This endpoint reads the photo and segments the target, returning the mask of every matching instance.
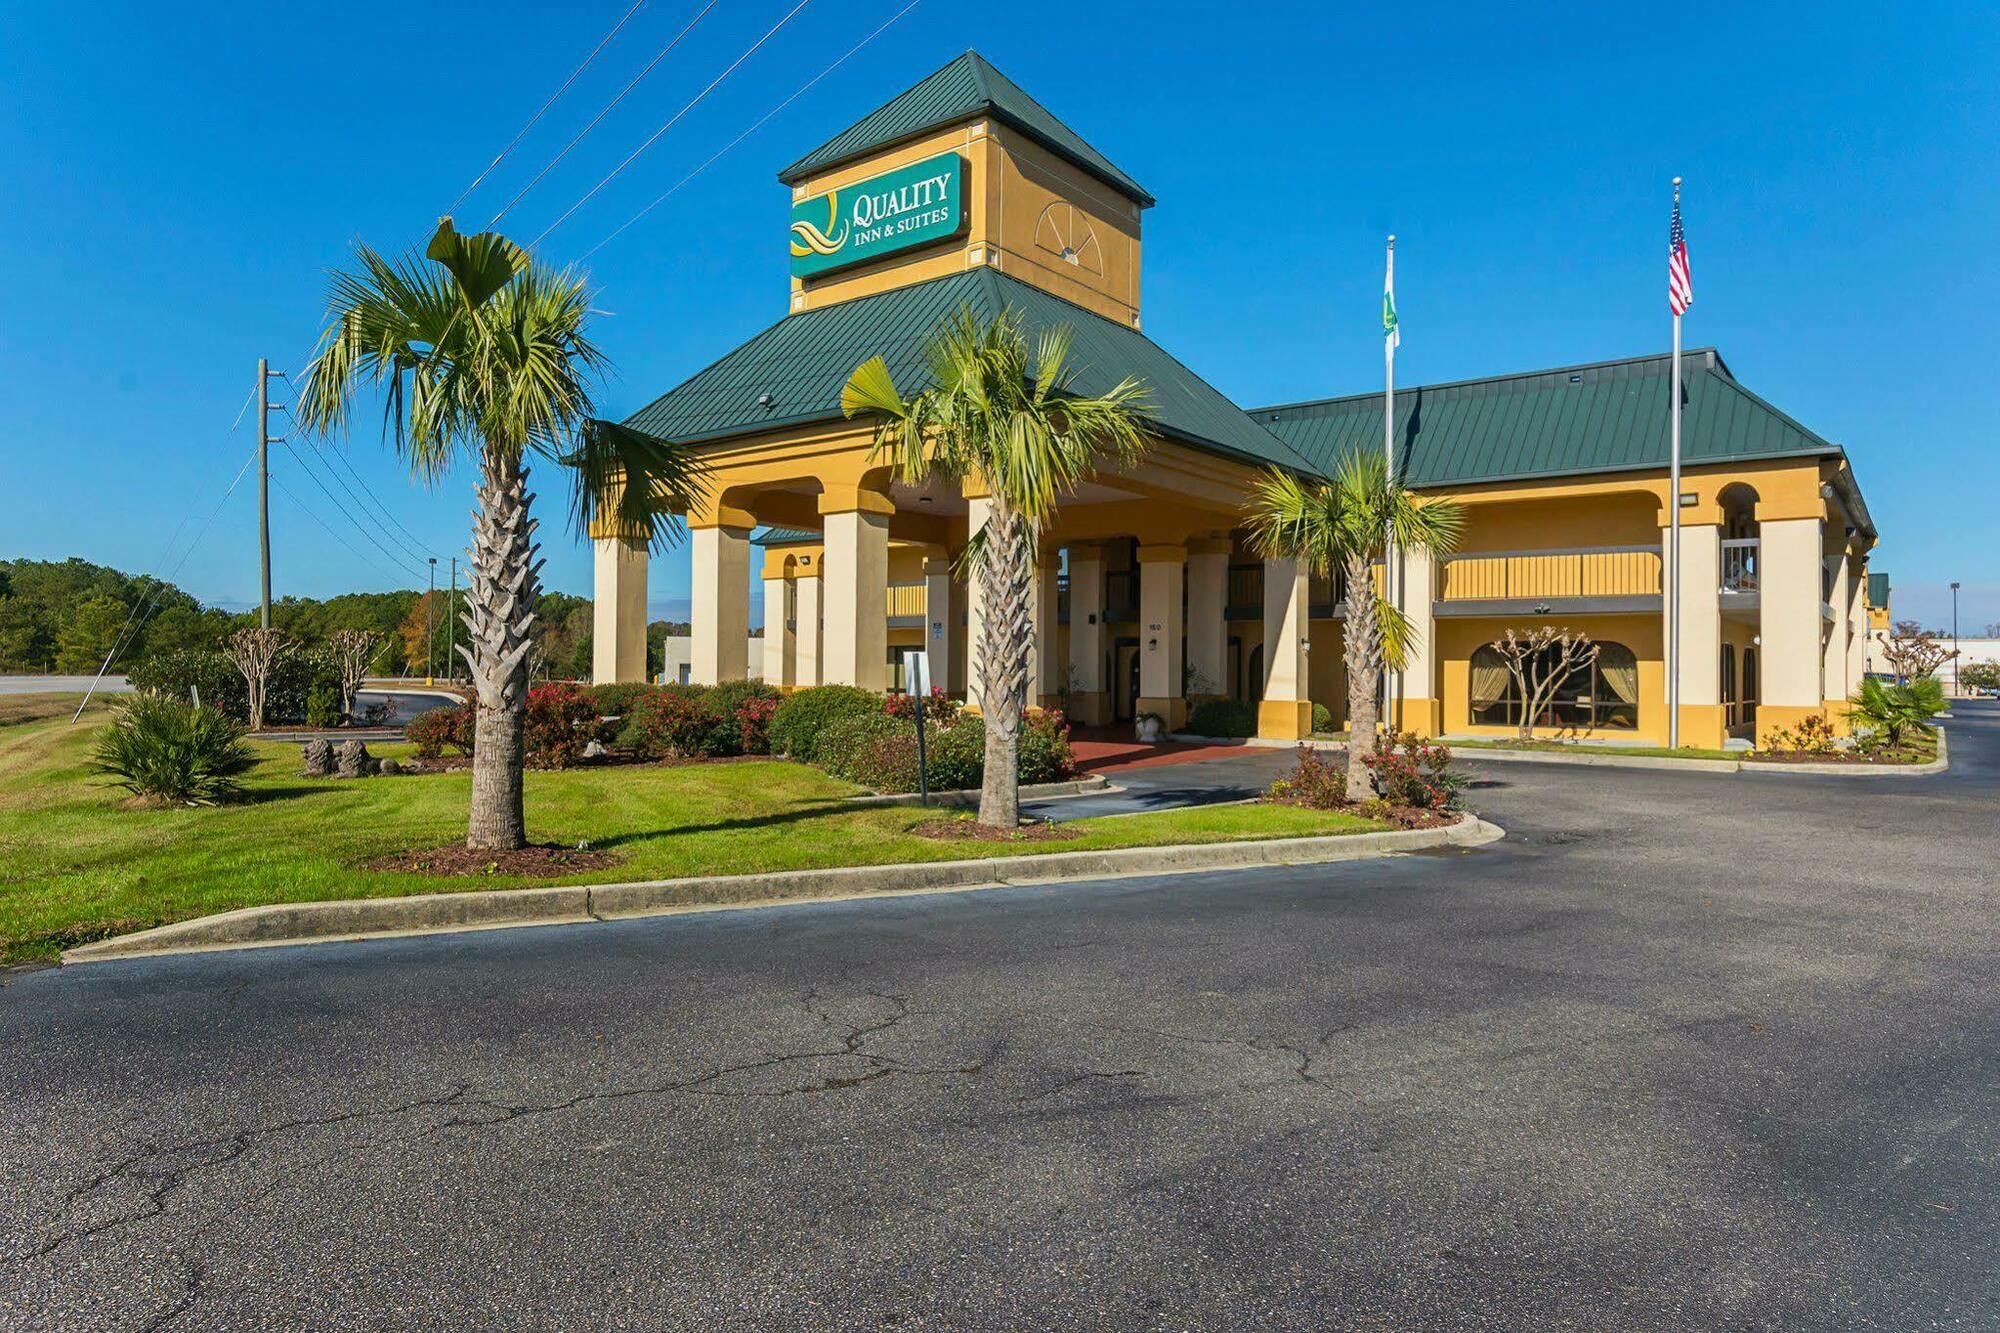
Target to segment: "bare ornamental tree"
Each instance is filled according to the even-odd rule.
[[[1915,622],[1904,621],[1897,624],[1895,631],[1884,643],[1884,656],[1900,684],[1930,677],[1946,662],[1958,656],[1958,652],[1948,647],[1934,632],[1918,628]]]
[[[343,713],[351,718],[355,715],[355,696],[365,676],[380,636],[373,631],[358,629],[340,629],[331,635],[329,642],[339,668],[341,683],[341,704]]]
[[[1553,700],[1558,689],[1577,672],[1590,668],[1598,659],[1600,648],[1582,631],[1542,626],[1522,635],[1511,628],[1488,645],[1500,658],[1512,678],[1522,704],[1518,737],[1531,740],[1536,721]]]
[[[291,646],[290,638],[281,629],[247,628],[236,631],[225,643],[226,652],[246,681],[249,725],[253,731],[262,729],[265,721],[265,707],[268,678],[273,665]]]

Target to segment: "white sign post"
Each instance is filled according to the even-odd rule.
[[[928,806],[928,784],[925,727],[925,709],[931,686],[930,668],[927,649],[905,654],[904,662],[906,694],[913,699],[919,756],[919,784],[920,804]]]

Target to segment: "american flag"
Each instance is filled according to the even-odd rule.
[[[1674,202],[1670,232],[1669,285],[1669,305],[1675,317],[1683,316],[1693,301],[1690,263],[1685,238],[1677,188]]]

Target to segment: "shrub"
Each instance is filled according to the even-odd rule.
[[[948,728],[927,739],[927,757],[931,786],[937,790],[959,790],[977,788],[982,782],[985,736],[983,724],[978,715],[964,714]]]
[[[938,728],[948,727],[958,719],[962,710],[960,703],[946,696],[941,688],[933,687],[932,692],[923,699],[923,711],[927,727]],[[886,696],[884,706],[889,715],[911,723],[913,729],[916,712],[916,696],[905,693]]]
[[[282,652],[273,662],[266,682],[265,723],[312,723],[311,699],[316,691],[330,691],[334,702],[336,724],[342,692],[342,677],[337,655],[324,647]]]
[[[628,717],[638,699],[653,687],[643,682],[619,682],[590,686],[587,692],[600,717]]]
[[[843,764],[843,777],[882,792],[910,792],[919,790],[919,756],[914,724],[906,726],[897,724],[892,730],[869,729],[866,735],[856,742],[856,748]],[[839,725],[843,728],[868,727],[866,723],[851,719]],[[931,785],[937,786],[934,774]]]
[[[952,790],[975,788],[982,784],[986,732],[981,717],[964,713],[956,723],[929,741],[929,774],[933,789]],[[1062,713],[1031,711],[1025,720],[1018,747],[1018,780],[1023,785],[1064,781],[1074,776],[1074,758],[1068,742],[1068,726]]]
[[[150,802],[209,806],[239,794],[238,776],[253,765],[252,755],[242,740],[243,728],[216,709],[143,693],[124,706],[95,746],[92,763],[97,771],[114,776],[119,786]]]
[[[200,703],[241,721],[247,719],[247,685],[228,656],[218,650],[187,649],[149,654],[131,667],[127,677],[135,690],[150,695],[190,703],[191,693],[198,694]]]
[[[528,758],[549,768],[569,768],[581,761],[586,743],[593,737],[599,716],[596,706],[584,689],[572,683],[558,682],[531,688],[526,696],[524,714],[524,740]]]
[[[1450,768],[1451,753],[1445,746],[1426,743],[1413,733],[1405,733],[1392,745],[1364,758],[1382,797],[1392,804],[1439,810],[1455,808],[1464,778]]]
[[[1027,784],[1067,781],[1075,774],[1074,758],[1068,741],[1069,730],[1065,716],[1059,711],[1038,712],[1031,710],[1022,733],[1019,746],[1019,783]]]
[[[760,681],[746,679],[723,682],[711,688],[705,696],[705,703],[720,733],[726,738],[726,748],[716,752],[730,754],[768,754],[771,750],[769,731],[771,721],[782,697],[778,690]]]
[[[1847,711],[1852,724],[1879,734],[1890,750],[1900,749],[1906,738],[1928,738],[1933,731],[1929,720],[1947,708],[1942,685],[1936,678],[1929,676],[1903,683],[1885,683],[1873,677],[1866,677]],[[1808,716],[1799,723],[1801,733],[1809,723],[1818,723],[1831,737],[1831,729],[1822,718]]]
[[[1197,735],[1213,737],[1247,737],[1255,735],[1257,730],[1257,713],[1250,705],[1232,700],[1210,700],[1197,705],[1188,718],[1186,730]]]
[[[1314,702],[1311,707],[1311,730],[1318,734],[1332,734],[1336,730],[1331,710],[1324,704]]]
[[[446,744],[468,756],[472,751],[477,714],[474,705],[467,703],[456,707],[448,706],[429,710],[413,718],[405,727],[405,738],[414,746],[418,756],[427,759],[435,759],[441,756]]]
[[[305,708],[305,720],[308,726],[322,729],[340,726],[344,716],[342,709],[340,692],[337,683],[331,687],[324,683],[316,683],[307,696]]]
[[[865,774],[876,756],[877,742],[907,734],[911,748],[911,789],[914,789],[914,755],[915,739],[913,729],[889,716],[878,707],[874,712],[843,717],[831,723],[818,737],[816,763],[830,773],[867,785],[875,785]]]
[[[1330,810],[1346,806],[1344,765],[1338,766],[1328,762],[1319,751],[1306,745],[1298,748],[1298,766],[1292,774],[1275,782],[1266,794],[1270,799],[1290,802],[1315,810]]]
[[[733,739],[717,735],[713,716],[704,705],[705,687],[686,685],[666,685],[647,692],[635,700],[630,720],[620,735],[620,742],[646,758],[691,757],[729,752]]]
[[[808,762],[816,762],[819,742],[825,732],[837,721],[854,717],[884,714],[883,697],[872,692],[847,685],[824,685],[796,691],[783,698],[771,719],[768,731],[770,752],[787,755]]]
[[[1810,755],[1832,754],[1836,747],[1836,738],[1831,724],[1823,717],[1816,715],[1807,715],[1793,728],[1775,728],[1770,734],[1765,749],[1775,753]]]

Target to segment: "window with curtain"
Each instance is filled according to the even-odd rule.
[[[1580,729],[1636,729],[1639,682],[1637,656],[1623,644],[1600,641],[1597,662],[1572,674],[1560,685],[1534,725]],[[1471,720],[1477,725],[1520,726],[1524,705],[1519,688],[1500,654],[1489,646],[1475,651],[1470,664]],[[1542,666],[1551,666],[1557,650],[1550,649]]]

